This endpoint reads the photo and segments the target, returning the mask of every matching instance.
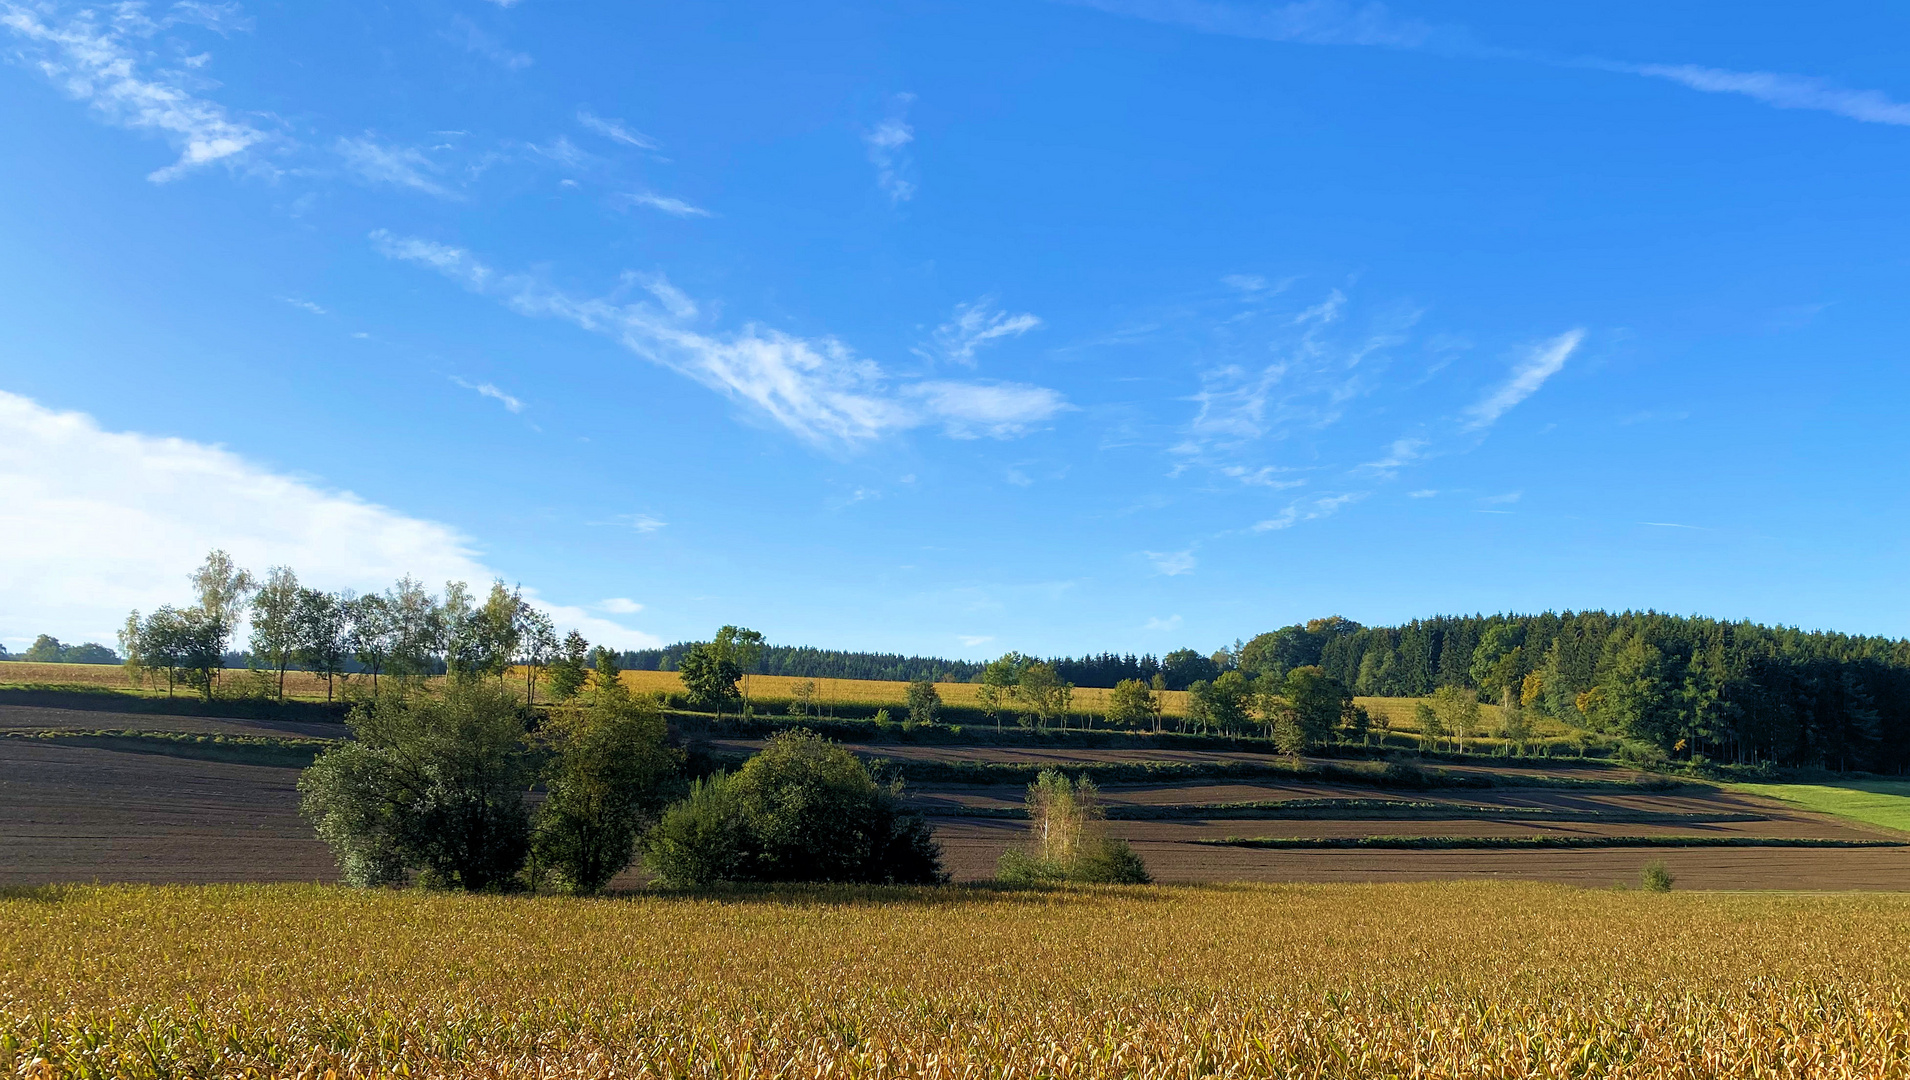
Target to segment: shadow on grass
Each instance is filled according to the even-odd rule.
[[[1090,903],[1111,897],[1164,903],[1170,895],[1158,886],[1012,886],[994,882],[975,882],[934,886],[855,885],[844,884],[733,884],[692,889],[654,887],[606,893],[604,899],[677,899],[732,904],[815,908],[832,907],[890,907],[1053,906],[1057,904]]]
[[[69,884],[43,884],[41,885],[26,885],[0,886],[0,903],[13,901],[52,904],[63,903],[75,887]]]

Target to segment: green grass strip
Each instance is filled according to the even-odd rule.
[[[1234,803],[1196,804],[1107,804],[1102,808],[1108,820],[1446,820],[1463,819],[1524,820],[1542,822],[1578,822],[1690,824],[1769,820],[1764,814],[1744,813],[1647,811],[1623,809],[1595,810],[1505,806],[1387,799],[1293,799]],[[924,812],[939,817],[1021,818],[1027,815],[1021,807],[937,807],[925,808]]]
[[[1248,838],[1198,839],[1190,842],[1205,845],[1290,850],[1380,849],[1411,850],[1500,850],[1658,847],[1672,848],[1765,847],[1800,848],[1865,848],[1910,846],[1903,841],[1719,836],[1536,836],[1405,836]]]
[[[1902,832],[1910,832],[1910,782],[1877,780],[1806,784],[1736,783],[1724,785],[1728,790],[1775,798],[1800,807]]]
[[[71,730],[60,729],[0,732],[0,738],[52,743],[58,745],[275,767],[305,768],[326,749],[333,745],[333,740],[232,735],[118,730]]]

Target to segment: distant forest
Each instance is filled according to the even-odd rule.
[[[809,678],[861,679],[887,681],[978,682],[987,663],[895,654],[830,650],[811,647],[766,645],[749,673]],[[676,671],[684,657],[698,642],[681,642],[659,649],[632,650],[621,653],[620,662],[625,669]]]
[[[1910,641],[1641,612],[1595,612],[1435,617],[1392,627],[1368,627],[1336,616],[1290,626],[1206,655],[1184,648],[1161,657],[1107,654],[1049,659],[1060,678],[1082,687],[1112,687],[1120,680],[1160,681],[1168,689],[1186,689],[1232,670],[1274,686],[1295,667],[1316,666],[1359,696],[1421,697],[1447,685],[1474,689],[1482,698],[1556,718],[1573,726],[1651,744],[1672,755],[1900,773],[1910,769]],[[979,681],[985,665],[937,658],[776,647],[766,649],[758,672],[803,677]],[[624,654],[627,667],[670,670],[689,645]]]

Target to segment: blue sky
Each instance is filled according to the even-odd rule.
[[[1910,634],[1904,566],[1904,176],[1910,161],[1909,11],[1876,5],[1541,5],[1204,2],[592,5],[541,0],[423,0],[386,5],[0,3],[0,418],[0,642],[106,636],[128,608],[184,599],[184,574],[215,544],[257,569],[283,561],[325,587],[379,588],[400,573],[516,582],[593,638],[635,647],[750,624],[776,641],[955,655],[1206,648],[1329,612],[1376,624],[1439,612],[1644,607],[1894,635]]]

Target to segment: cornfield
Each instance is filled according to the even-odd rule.
[[[824,890],[705,898],[645,897],[591,901],[268,887],[44,889],[0,899],[0,1069],[32,1077],[304,1076],[977,1077],[1884,1077],[1910,1075],[1910,898],[1896,895],[1644,894],[1513,884],[1112,889],[1027,893],[955,889],[874,893]]]

